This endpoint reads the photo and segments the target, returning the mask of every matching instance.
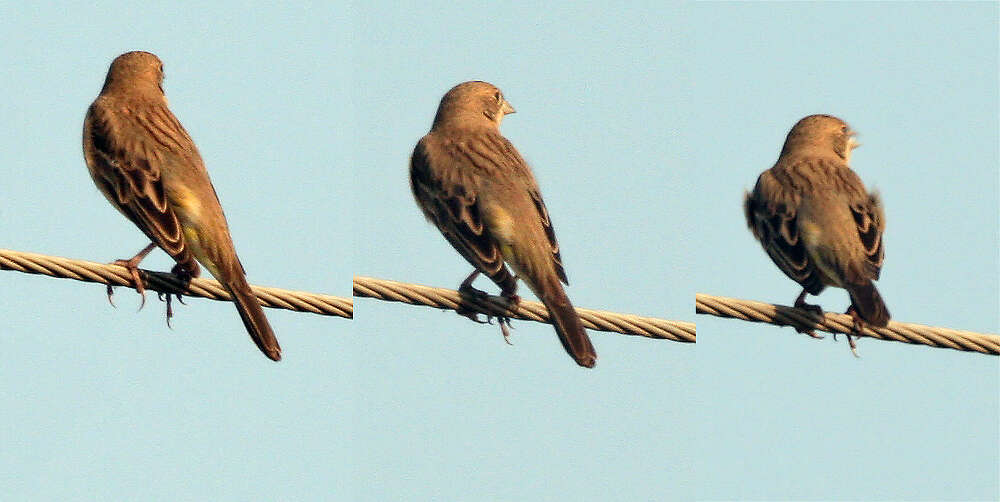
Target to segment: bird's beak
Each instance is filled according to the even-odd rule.
[[[508,101],[504,100],[501,110],[502,111],[504,115],[516,113],[516,110],[512,107]]]
[[[847,134],[849,135],[847,147],[848,151],[850,151],[862,145],[856,140],[857,132],[851,131]]]

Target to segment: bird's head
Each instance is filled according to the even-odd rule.
[[[434,127],[447,124],[478,125],[491,124],[498,129],[504,116],[516,111],[505,98],[500,90],[492,84],[482,81],[470,81],[458,85],[449,90],[441,100],[434,123]]]

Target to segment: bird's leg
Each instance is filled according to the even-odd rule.
[[[796,299],[794,305],[795,308],[803,309],[817,314],[818,315],[823,315],[823,310],[819,305],[809,304],[805,302],[805,298],[808,292],[804,289],[803,290]]]
[[[477,278],[480,272],[478,270],[474,270],[461,284],[458,290],[461,297],[471,297],[477,299],[482,299],[488,297],[487,293],[472,286],[472,282]],[[482,324],[487,323],[490,318],[488,317],[488,321],[483,321],[479,319],[479,313],[461,304],[455,309],[458,314],[468,318],[473,321]]]
[[[461,284],[459,288],[459,292],[466,295],[479,297],[488,296],[487,293],[472,286],[473,283],[480,273],[478,270],[474,270]]]
[[[168,293],[160,293],[159,297],[161,301],[165,301],[166,305],[166,319],[168,327],[172,329],[170,322],[170,320],[173,316],[171,296],[176,296],[177,300],[183,304],[184,304],[181,293]],[[172,268],[171,272],[183,282],[182,290],[186,290],[193,276],[193,274],[188,269],[178,264]]]
[[[819,305],[808,304],[804,301],[807,291],[804,289],[795,300],[794,307],[808,311],[816,314],[822,317],[823,311]],[[817,334],[813,329],[808,329],[797,326],[795,326],[796,332],[807,334],[812,337],[818,339],[823,339],[825,336]]]
[[[156,243],[151,243],[132,258],[127,260],[121,259],[111,262],[111,264],[121,266],[127,269],[134,284],[135,289],[141,296],[141,302],[139,310],[143,308],[145,301],[145,289],[138,270],[138,264],[156,247]],[[109,302],[114,307],[113,298],[113,285],[107,284],[107,293]]]
[[[514,309],[518,307],[521,300],[520,296],[516,294],[517,286],[516,288],[516,281],[511,288],[502,290],[500,295],[508,302],[508,308]]]

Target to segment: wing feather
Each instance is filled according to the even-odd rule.
[[[744,210],[748,226],[753,234],[760,242],[771,259],[787,276],[801,285],[810,293],[816,295],[824,289],[819,270],[811,260],[799,233],[797,223],[797,210],[802,196],[795,187],[799,185],[791,179],[786,171],[777,166],[761,173],[753,192],[747,194],[744,201]]]
[[[178,124],[168,110],[158,111],[159,116],[150,118],[134,113],[127,113],[113,119],[102,101],[96,101],[89,109],[84,132],[84,147],[89,170],[98,187],[110,202],[161,248],[197,276],[197,264],[186,246],[180,222],[168,203],[162,178],[163,166],[169,157],[179,155],[179,141],[190,140],[184,131],[164,132],[164,115],[169,115],[167,125]],[[155,134],[144,134],[134,128],[158,132]]]

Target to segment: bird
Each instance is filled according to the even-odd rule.
[[[120,55],[111,63],[101,92],[87,110],[83,130],[83,153],[90,174],[96,186],[112,205],[143,232],[153,242],[131,259],[113,262],[128,269],[137,291],[145,298],[137,267],[140,261],[157,246],[171,256],[176,263],[171,272],[185,281],[200,275],[199,262],[229,291],[248,333],[265,356],[275,361],[281,360],[281,349],[261,306],[248,284],[244,269],[236,253],[222,207],[199,152],[192,139],[169,108],[163,89],[164,72],[161,60],[154,53],[133,51]]]
[[[568,282],[551,219],[532,171],[515,147],[498,131],[502,118],[516,111],[496,86],[484,81],[470,81],[454,86],[442,97],[430,131],[415,145],[410,164],[410,181],[412,192],[426,219],[437,227],[452,246],[475,268],[462,283],[459,292],[485,295],[471,284],[481,272],[500,288],[502,297],[515,305],[521,300],[516,293],[518,279],[523,280],[547,308],[564,349],[580,366],[591,368],[596,364],[596,352],[563,287]]]
[[[880,195],[867,190],[859,177],[849,166],[852,151],[857,145],[856,134],[845,121],[832,115],[818,114],[805,117],[798,121],[788,134],[776,164],[760,175],[752,192],[746,192],[744,199],[744,211],[748,227],[772,260],[787,276],[801,285],[803,290],[795,301],[795,307],[819,313],[823,310],[818,306],[805,303],[806,294],[818,295],[828,286],[843,288],[848,292],[851,304],[846,313],[852,316],[854,333],[858,335],[865,325],[885,327],[891,315],[873,281],[879,278],[884,256],[883,234],[885,229],[884,211]],[[857,356],[855,340],[847,335],[852,351]],[[812,331],[800,330],[818,338]]]

